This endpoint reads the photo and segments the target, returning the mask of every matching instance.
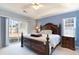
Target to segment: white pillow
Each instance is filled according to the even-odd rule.
[[[52,34],[52,31],[50,30],[43,30],[39,33],[44,34]]]

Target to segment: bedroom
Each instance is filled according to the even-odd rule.
[[[78,12],[79,14],[79,10],[78,8],[79,4],[72,4],[56,3],[44,3],[46,4],[42,3],[39,4],[35,3],[34,4],[28,3],[4,3],[0,4],[0,15],[1,15],[0,19],[1,23],[0,22],[1,26],[1,31],[0,29],[1,39],[0,46],[4,45],[4,42],[6,46],[7,45],[9,46],[5,47],[0,47],[4,49],[0,49],[1,53],[0,54],[6,55],[7,54],[23,54],[27,55],[40,53],[53,55],[57,55],[60,54],[58,55],[64,54],[62,55],[67,54],[72,55],[79,54],[79,36],[78,38],[79,30],[78,32],[79,26],[79,22],[78,18],[79,18]],[[21,31],[20,33],[20,37],[18,37],[22,40],[18,43],[19,42],[9,45],[8,44],[7,39],[8,38],[7,33],[8,35],[8,29],[4,30],[2,29],[6,29],[4,28],[8,26],[4,25],[8,23],[7,22],[6,18],[10,18],[15,20],[19,22],[19,20],[20,22],[21,20],[24,25],[20,29],[25,28]],[[37,40],[32,40],[32,38],[29,39],[27,36],[27,32],[29,34],[31,34],[35,32],[42,32],[42,34],[46,34],[44,38],[45,38],[45,41],[47,37],[48,38],[47,41],[42,42],[40,41],[43,41],[37,38],[39,37],[33,38]],[[51,42],[52,45],[52,43],[49,38],[50,35],[51,37],[50,32],[52,35],[52,33],[59,37],[60,41],[56,41],[57,42],[59,43],[56,44],[55,48],[53,47],[50,48],[50,46],[51,46],[49,42]],[[29,47],[33,49],[31,50],[29,48],[27,47],[25,47],[24,41],[28,47],[29,46]],[[55,42],[56,39],[54,39],[53,43]],[[55,37],[53,34],[53,39]],[[32,51],[33,50],[37,51],[36,52]],[[17,53],[16,50],[16,49],[18,49]],[[53,52],[49,52],[51,51],[53,50]],[[67,50],[66,52],[63,50]],[[26,30],[25,27],[26,27],[27,27]],[[23,50],[22,51],[22,52],[19,51]],[[49,31],[44,31],[47,30]],[[23,40],[25,39],[26,41]],[[12,48],[14,49],[9,49]],[[23,35],[22,33],[23,31]],[[7,40],[5,40],[6,38]],[[28,25],[25,25],[26,24]]]

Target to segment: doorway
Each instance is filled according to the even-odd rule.
[[[19,29],[20,27],[21,22],[20,21],[12,20],[14,19],[9,19],[8,24],[9,32],[8,30],[9,34],[9,43],[13,43],[21,41],[20,40],[20,35],[21,33]]]

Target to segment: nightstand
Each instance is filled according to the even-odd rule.
[[[70,50],[75,50],[75,38],[74,37],[70,37],[62,36],[62,40],[61,44],[62,42],[61,46],[65,48],[72,49]]]

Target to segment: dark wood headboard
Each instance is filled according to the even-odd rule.
[[[51,23],[48,23],[46,24],[42,26],[41,25],[41,30],[52,30],[52,34],[60,34],[60,28],[58,26]]]

